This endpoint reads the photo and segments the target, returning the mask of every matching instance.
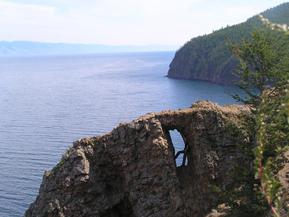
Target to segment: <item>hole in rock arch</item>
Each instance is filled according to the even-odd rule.
[[[174,159],[175,157],[176,165],[177,167],[182,166],[188,165],[187,164],[187,159],[185,151],[185,143],[183,137],[179,131],[175,129],[176,130],[169,130],[170,137],[171,139],[173,147],[174,145],[175,154]]]

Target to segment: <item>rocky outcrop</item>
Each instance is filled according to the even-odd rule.
[[[281,207],[280,210],[280,217],[287,217],[289,212],[288,210],[289,206],[289,151],[287,150],[279,156],[279,161],[277,177],[280,183],[281,187],[281,195],[277,195],[280,196]]]
[[[238,167],[250,168],[251,163],[239,148],[243,145],[251,145],[251,140],[250,132],[241,126],[250,118],[249,109],[243,106],[230,106],[222,107],[206,101],[195,103],[191,108],[157,113],[151,113],[141,117],[129,123],[121,124],[111,132],[102,136],[82,139],[74,143],[72,148],[67,151],[58,165],[51,171],[45,172],[37,199],[26,212],[25,217],[157,217],[187,217],[224,216],[224,213],[219,213],[215,210],[219,203],[219,193],[215,190],[216,186],[222,191],[237,184],[233,179],[234,170]],[[187,164],[183,166],[176,166],[174,148],[169,131],[177,129],[183,137],[186,145]]]

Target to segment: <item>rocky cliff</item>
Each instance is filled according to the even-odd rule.
[[[243,123],[250,119],[250,113],[248,108],[244,106],[228,106],[222,107],[206,101],[195,103],[191,108],[157,113],[151,113],[141,117],[129,123],[121,124],[111,132],[102,136],[82,139],[74,143],[72,148],[67,151],[59,163],[50,172],[45,172],[37,199],[26,212],[25,217],[173,217],[187,217],[223,216],[226,214],[215,210],[220,202],[219,197],[220,192],[216,191],[216,186],[222,191],[234,187],[238,187],[238,183],[234,178],[236,168],[242,167],[250,170],[251,162],[241,150],[241,146],[252,146],[250,131],[243,127]],[[185,165],[177,166],[175,160],[175,151],[169,131],[175,129],[179,131],[185,142],[185,155],[188,161]]]
[[[196,38],[193,38],[177,51],[168,71],[168,77],[178,79],[201,80],[223,84],[234,84],[238,79],[235,75],[236,69],[238,62],[233,56],[230,50],[230,45],[233,43],[239,43],[245,39],[250,38],[251,34],[258,29],[263,28],[263,30],[268,29],[262,23],[258,16],[254,16],[243,23],[236,25],[223,28],[208,35],[201,36]],[[274,23],[285,24],[289,25],[289,3],[285,3],[261,13],[263,17],[267,18]],[[277,36],[273,36],[271,37],[276,38]]]

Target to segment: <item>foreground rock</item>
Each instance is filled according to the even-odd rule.
[[[235,168],[241,166],[249,168],[251,163],[240,150],[240,145],[250,145],[250,133],[242,128],[243,121],[247,121],[250,116],[248,108],[241,106],[233,106],[221,107],[212,103],[202,101],[187,109],[148,114],[126,124],[121,124],[110,133],[100,137],[86,138],[75,142],[72,148],[68,150],[59,164],[51,171],[44,174],[43,180],[37,199],[26,212],[25,217],[156,217],[187,217],[224,216],[221,212],[219,215],[215,209],[218,205],[218,193],[215,188],[223,190],[236,184],[232,178]],[[177,167],[174,159],[175,153],[169,131],[169,130],[177,129],[183,137],[187,148],[187,165]]]

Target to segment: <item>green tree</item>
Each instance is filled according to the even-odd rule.
[[[251,40],[244,41],[239,45],[233,46],[233,50],[240,62],[240,66],[237,72],[240,78],[239,87],[244,91],[245,95],[235,95],[234,97],[238,100],[253,106],[254,110],[254,126],[256,137],[256,149],[254,150],[255,156],[256,176],[259,181],[259,192],[261,192],[270,209],[275,217],[280,217],[280,209],[287,214],[288,210],[283,207],[281,186],[277,174],[280,169],[280,160],[284,152],[289,149],[289,122],[288,118],[289,102],[289,96],[288,92],[289,86],[289,36],[283,32],[273,31],[265,33],[259,31],[253,33]]]
[[[240,79],[238,83],[239,88],[244,91],[245,96],[235,95],[234,98],[247,104],[258,105],[260,102],[260,94],[266,89],[270,86],[274,84],[278,78],[278,73],[273,73],[275,72],[273,69],[279,59],[276,50],[274,49],[272,40],[270,37],[266,37],[266,33],[259,31],[257,31],[252,34],[252,39],[243,41],[241,45],[237,45],[233,46],[233,52],[238,59],[240,63],[239,67],[236,73]]]

